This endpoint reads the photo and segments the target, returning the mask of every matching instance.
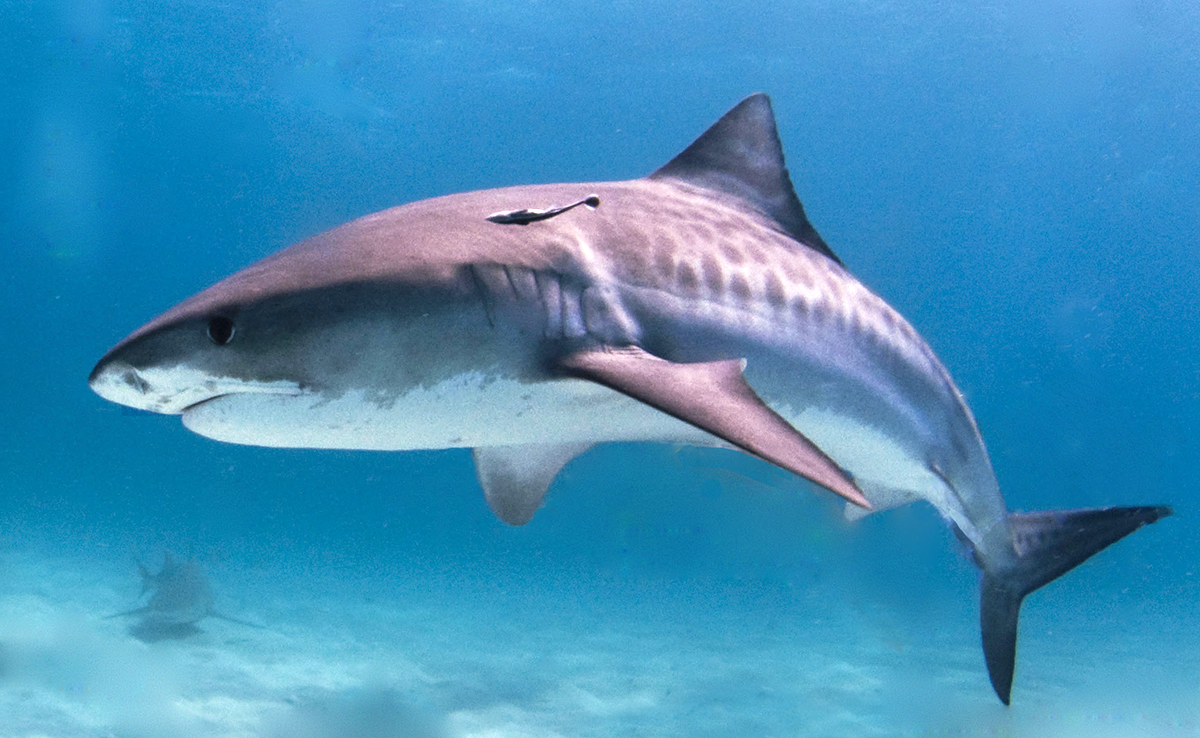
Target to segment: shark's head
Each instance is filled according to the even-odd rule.
[[[232,394],[259,393],[291,395],[302,392],[300,378],[266,365],[264,359],[275,354],[262,348],[277,342],[276,327],[264,319],[262,303],[228,298],[215,299],[210,290],[170,310],[136,331],[109,351],[96,365],[89,378],[89,386],[103,398],[130,407],[164,414],[181,414],[210,400]]]
[[[217,440],[273,446],[345,447],[352,441],[328,436],[378,414],[414,388],[427,387],[470,367],[471,357],[479,355],[479,332],[489,326],[480,299],[471,297],[471,279],[451,260],[395,258],[413,252],[425,238],[410,237],[425,221],[398,209],[391,217],[368,217],[287,248],[211,286],[150,321],[116,345],[96,364],[88,385],[103,398],[130,407],[165,414],[182,414],[185,427]]]
[[[351,367],[369,357],[369,324],[384,310],[394,313],[413,303],[410,275],[383,272],[374,262],[381,220],[363,219],[287,248],[207,288],[150,321],[116,345],[96,365],[88,381],[92,389],[106,399],[126,406],[167,414],[185,414],[204,403],[228,396],[294,395],[327,390],[338,381],[355,381]]]

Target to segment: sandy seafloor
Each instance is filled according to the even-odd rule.
[[[208,566],[222,612],[265,625],[261,630],[210,618],[191,638],[145,643],[129,635],[130,620],[101,618],[135,603],[140,585],[130,557],[49,552],[12,542],[5,547],[0,605],[0,736],[291,736],[302,737],[446,736],[884,736],[897,735],[1108,736],[1200,736],[1200,641],[1185,617],[1155,609],[1152,592],[1135,593],[1132,606],[1086,607],[1085,583],[1037,593],[1025,605],[1013,707],[1003,708],[990,690],[979,649],[973,587],[967,575],[952,586],[962,594],[914,617],[866,595],[850,598],[835,580],[809,582],[802,588],[751,581],[631,579],[566,568],[505,573],[493,567],[418,570],[400,563],[245,565],[230,558]]]

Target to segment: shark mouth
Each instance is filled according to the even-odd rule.
[[[214,392],[195,401],[180,407],[172,414],[180,414],[185,418],[200,411],[205,407],[243,398],[288,398],[308,396],[311,394],[302,389],[298,384],[289,382],[256,383],[234,382],[218,382],[213,386]]]

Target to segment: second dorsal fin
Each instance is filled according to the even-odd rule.
[[[801,243],[841,263],[808,220],[787,171],[769,97],[761,92],[745,99],[727,113],[679,155],[650,175],[650,179],[675,179],[692,185],[725,193],[739,198],[775,220],[782,230]]]

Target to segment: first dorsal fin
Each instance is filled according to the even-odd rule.
[[[744,100],[727,113],[686,149],[667,164],[650,175],[649,179],[675,179],[692,185],[725,193],[741,199],[775,220],[782,230],[800,242],[837,262],[842,263],[808,221],[801,203],[796,195],[786,168],[769,96],[758,92]]]

